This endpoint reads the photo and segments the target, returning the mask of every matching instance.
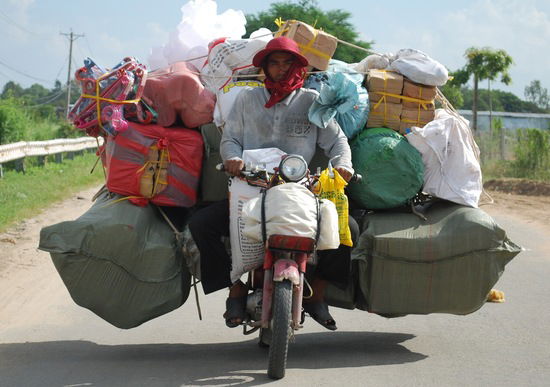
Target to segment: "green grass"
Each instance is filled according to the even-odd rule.
[[[59,164],[49,161],[44,167],[36,166],[28,167],[25,174],[14,171],[5,171],[4,178],[0,179],[0,232],[4,231],[17,221],[36,215],[52,204],[86,188],[101,184],[104,180],[102,169],[99,165],[91,175],[90,172],[97,158],[96,153],[83,153],[85,155],[77,156],[72,160],[66,160]]]

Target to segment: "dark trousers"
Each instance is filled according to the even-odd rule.
[[[190,231],[201,255],[201,281],[205,295],[215,291],[232,285],[230,278],[231,260],[222,241],[222,236],[229,237],[229,204],[227,199],[212,204],[195,212],[189,222]],[[308,279],[317,276],[331,282],[340,287],[346,287],[349,280],[351,255],[351,247],[340,245],[338,249],[318,251],[318,262],[315,268],[307,267]],[[359,228],[357,222],[350,216],[349,221],[352,238],[355,243],[359,234]]]
[[[221,236],[229,237],[229,204],[227,199],[214,203],[195,212],[192,216],[189,222],[189,228],[192,236],[199,250],[201,258],[200,264],[201,272],[201,281],[205,295],[215,291],[232,285],[230,278],[231,260],[226,250]]]

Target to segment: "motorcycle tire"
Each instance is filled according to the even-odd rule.
[[[268,364],[268,376],[273,379],[282,379],[285,374],[289,340],[292,332],[291,327],[292,297],[292,283],[287,280],[274,283],[273,295],[272,318],[272,335],[269,349]]]

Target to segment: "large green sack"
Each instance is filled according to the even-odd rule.
[[[135,327],[147,321],[176,309],[186,301],[190,288],[190,275],[182,260],[181,249],[177,245],[175,235],[154,206],[138,207],[116,195],[110,198],[108,193],[103,193],[89,210],[76,220],[63,222],[41,229],[39,248],[50,253],[54,264],[71,296],[77,304],[88,309],[115,326],[124,329]]]
[[[424,166],[420,153],[400,134],[390,129],[384,128],[373,128],[363,130],[355,139],[350,142],[353,164],[355,171],[363,176],[362,182],[348,185],[348,193],[351,199],[364,209],[387,209],[401,206],[405,204],[421,190],[423,183]]]
[[[357,261],[359,284],[358,292],[367,303],[356,307],[389,317],[408,314],[446,313],[462,315],[474,312],[485,303],[488,294],[503,272],[506,264],[520,252],[521,248],[508,239],[505,232],[482,210],[442,201],[435,204],[425,212],[427,221],[411,213],[378,213],[367,215],[364,219],[364,229],[354,250],[352,259]]]

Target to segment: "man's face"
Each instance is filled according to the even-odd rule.
[[[267,61],[267,72],[270,77],[276,82],[283,80],[286,76],[288,71],[295,60],[295,56],[287,52],[281,51],[275,51],[268,56]]]

